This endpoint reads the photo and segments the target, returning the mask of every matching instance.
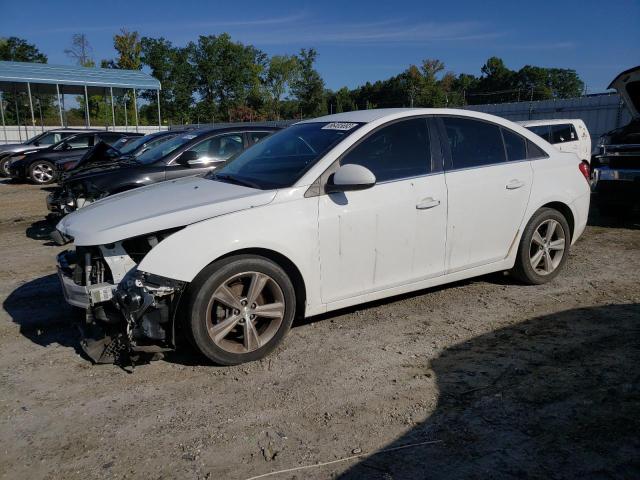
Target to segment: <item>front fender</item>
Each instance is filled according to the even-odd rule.
[[[320,267],[319,262],[317,218],[318,212],[318,197],[311,198],[301,198],[281,203],[274,203],[216,217],[190,225],[166,238],[150,251],[138,266],[138,270],[190,283],[202,269],[219,258],[244,249],[267,249],[287,257],[298,268],[304,280],[308,298],[319,298]]]

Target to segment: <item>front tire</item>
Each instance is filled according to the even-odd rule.
[[[537,285],[549,282],[559,274],[568,257],[571,241],[570,229],[567,220],[559,211],[549,208],[542,208],[535,213],[524,230],[519,246],[515,265],[512,271],[514,276],[526,284]]]
[[[10,163],[10,156],[5,156],[4,158],[0,159],[0,177],[9,177],[10,175],[9,167]]]
[[[221,365],[234,365],[261,359],[271,352],[282,340],[289,330],[295,315],[296,300],[294,287],[285,271],[275,263],[263,257],[251,255],[241,255],[217,261],[205,268],[191,284],[186,307],[187,328],[195,347],[210,360]]]
[[[48,161],[42,160],[36,160],[29,168],[29,178],[35,183],[40,185],[44,185],[52,183],[55,179],[55,168],[54,164]]]

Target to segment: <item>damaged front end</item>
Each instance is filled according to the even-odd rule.
[[[107,195],[105,192],[102,192],[93,187],[80,183],[71,185],[64,185],[60,188],[49,194],[46,199],[46,205],[50,213],[57,216],[64,216],[76,210],[84,207]]]
[[[116,363],[124,366],[158,358],[165,352],[175,350],[175,325],[177,308],[186,283],[137,270],[137,265],[147,252],[161,240],[173,232],[169,231],[160,234],[148,235],[106,245],[91,247],[77,247],[75,251],[69,250],[58,254],[58,273],[66,300],[70,304],[85,310],[84,320],[80,321],[81,345],[86,354],[96,363]]]

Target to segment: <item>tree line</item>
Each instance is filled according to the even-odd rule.
[[[161,82],[160,104],[163,117],[168,124],[183,124],[304,118],[358,109],[394,107],[461,107],[466,105],[578,97],[583,93],[584,84],[575,70],[532,66],[528,65],[516,70],[510,70],[500,58],[491,57],[483,65],[479,76],[448,71],[440,59],[426,59],[389,78],[353,88],[328,89],[316,67],[317,51],[313,48],[303,48],[297,54],[269,55],[254,46],[233,40],[229,34],[203,35],[183,46],[177,46],[165,38],[141,37],[138,32],[122,29],[113,39],[116,56],[111,59],[102,59],[99,65],[104,68],[147,70]],[[16,37],[0,38],[0,60],[9,60],[47,63],[47,58],[36,46]],[[86,34],[74,34],[65,53],[76,64],[87,67],[97,66]],[[99,124],[110,123],[111,110],[100,95],[90,97],[89,107],[91,117]],[[142,91],[141,95],[147,100],[140,105],[141,124],[157,123],[156,93]],[[70,125],[84,118],[83,103],[67,111]],[[38,107],[55,121],[52,99],[39,99]],[[132,122],[131,98],[118,98],[118,107],[129,101],[128,121]],[[11,102],[6,101],[8,121],[15,120]],[[123,108],[118,108],[118,123],[122,122]]]

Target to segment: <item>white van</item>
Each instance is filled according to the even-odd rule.
[[[566,152],[576,153],[580,159],[590,163],[591,155],[591,138],[585,123],[580,119],[546,119],[544,120],[534,120],[517,122],[553,145],[561,151]]]

